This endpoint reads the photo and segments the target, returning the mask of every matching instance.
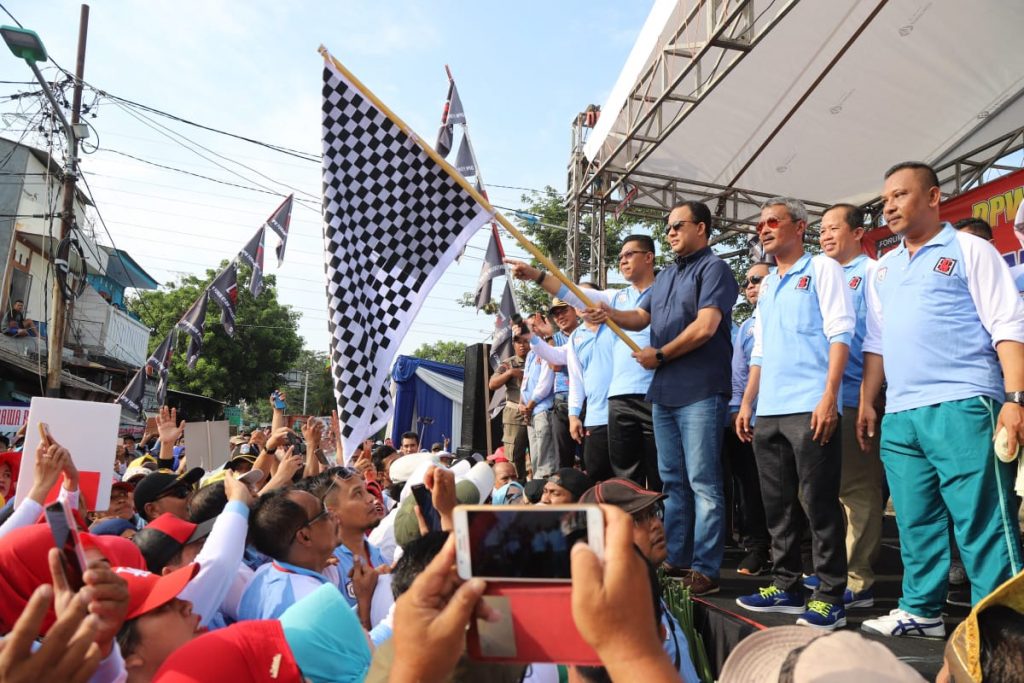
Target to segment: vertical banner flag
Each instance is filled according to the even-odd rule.
[[[218,274],[209,287],[209,292],[221,310],[221,322],[229,336],[233,336],[235,331],[235,323],[237,299],[237,264],[233,262]]]
[[[146,387],[146,374],[144,368],[140,368],[121,394],[117,398],[115,402],[119,404],[125,409],[141,420],[143,416],[143,404]]]
[[[468,132],[464,132],[457,154],[455,163],[456,169],[466,178],[477,175],[475,161],[468,139]]]
[[[149,375],[155,374],[159,380],[156,397],[156,405],[164,405],[168,387],[169,371],[177,340],[177,327],[173,327],[147,361],[146,372]]]
[[[465,123],[465,115],[454,80],[450,79],[447,97],[442,113],[441,122],[435,149],[441,157],[446,158],[450,152],[453,142],[454,123]]]
[[[495,323],[495,330],[491,347],[491,363],[492,369],[496,368],[502,360],[506,359],[513,355],[512,330],[513,318],[517,313],[515,301],[510,283],[507,279]]]
[[[187,367],[193,370],[201,352],[208,301],[208,292],[204,291],[176,326],[185,331],[190,337],[187,353]]]
[[[492,299],[491,283],[495,278],[505,275],[505,265],[503,261],[504,254],[500,244],[496,226],[492,222],[491,235],[485,255],[475,294],[475,303],[478,310],[483,309]]]
[[[249,289],[255,299],[263,291],[264,249],[265,227],[261,227],[239,253],[239,257],[251,267],[251,272]]]
[[[293,195],[289,195],[268,220],[267,225],[277,234],[281,241],[276,248],[276,253],[278,257],[278,268],[282,265],[284,256],[290,222],[293,200]]]
[[[343,67],[321,47],[325,60],[322,110],[324,235],[332,374],[345,453],[353,453],[361,440],[386,426],[392,407],[389,370],[404,337],[432,288],[476,231],[494,215],[476,200],[459,176]]]

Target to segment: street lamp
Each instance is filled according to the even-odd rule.
[[[0,27],[0,35],[11,51],[15,56],[25,61],[32,70],[44,93],[50,102],[56,115],[60,120],[72,150],[70,157],[70,171],[74,174],[76,138],[71,126],[57,102],[49,85],[35,63],[48,61],[48,56],[44,45],[36,32],[26,29],[5,25]]]

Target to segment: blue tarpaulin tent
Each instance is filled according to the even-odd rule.
[[[403,355],[399,356],[391,371],[394,390],[394,410],[390,433],[396,447],[400,445],[401,434],[406,431],[415,431],[421,434],[421,446],[427,450],[433,442],[442,442],[446,437],[450,439],[450,449],[460,444],[461,435],[463,382],[465,373],[463,367],[436,362]]]

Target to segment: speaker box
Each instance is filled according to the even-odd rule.
[[[490,347],[486,344],[473,344],[466,347],[464,363],[465,373],[464,379],[461,442],[456,455],[466,455],[474,452],[489,455],[487,448],[486,427],[488,419],[486,397],[484,386],[484,367],[485,357],[489,357]],[[502,420],[500,412],[491,422],[492,434],[491,452],[501,445],[502,429]]]

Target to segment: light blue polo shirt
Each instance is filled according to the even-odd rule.
[[[756,318],[756,309],[753,315],[739,325],[733,342],[732,373],[732,394],[729,406],[730,413],[739,411],[745,391],[749,375],[749,368],[754,342],[754,322]],[[756,399],[754,406],[756,415]]]
[[[339,560],[337,566],[341,587],[341,593],[350,606],[356,606],[357,602],[352,580],[349,576],[354,564],[354,557],[352,553],[343,543],[333,551],[333,556]],[[364,541],[371,565],[374,568],[388,564],[378,548],[367,541]]]
[[[569,388],[568,372],[566,366],[558,366],[561,368],[555,371],[554,384],[554,394],[566,394]],[[553,345],[557,347],[563,346],[568,343],[568,335],[559,330],[552,335]]]
[[[863,350],[882,355],[887,384],[886,413],[892,413],[985,395],[1000,403],[1004,400],[1004,385],[995,345],[1004,340],[1024,342],[1024,306],[1007,265],[991,244],[970,234],[959,232],[946,222],[940,231],[911,257],[904,243],[882,256],[867,291],[868,327]]]
[[[830,346],[834,343],[850,344],[855,324],[853,305],[847,290],[842,267],[835,261],[824,255],[812,256],[806,253],[783,276],[779,276],[777,267],[772,267],[762,284],[758,301],[751,365],[760,365],[761,373],[757,409],[757,417],[813,412],[824,393],[828,371]],[[837,402],[842,413],[841,386]]]
[[[849,357],[843,377],[842,403],[845,408],[857,408],[859,404],[859,395],[863,374],[863,352],[862,347],[867,325],[867,308],[865,296],[869,274],[873,274],[875,262],[862,253],[843,266],[844,276],[856,316],[856,325],[850,345]]]
[[[607,326],[602,325],[594,332],[582,325],[569,336],[570,353],[569,358],[570,388],[569,397],[569,414],[577,417],[581,414],[585,398],[586,408],[584,427],[602,426],[608,424],[608,401],[609,387],[613,374],[613,355],[617,337]]]
[[[524,366],[524,377],[521,386],[521,395],[520,399],[522,403],[527,403],[531,400],[535,401],[534,414],[544,412],[552,409],[555,395],[549,390],[546,395],[541,397],[534,396],[544,361],[538,358],[532,350],[527,356]]]
[[[324,584],[334,584],[328,577],[320,573],[281,561],[273,561],[259,568],[243,592],[238,609],[239,621],[259,619],[276,619],[289,607]]]
[[[613,371],[608,393],[609,398],[620,396],[637,395],[646,396],[655,371],[646,369],[633,358],[632,349],[615,335],[615,339],[621,342],[614,345],[613,352]],[[588,290],[584,293],[595,303],[603,302],[618,310],[633,310],[639,307],[643,300],[650,295],[651,285],[642,291],[630,285],[624,288],[616,290],[611,289],[599,291]],[[623,330],[641,349],[650,346],[650,326],[638,331]],[[582,302],[563,284],[556,296],[575,306],[583,308]]]

